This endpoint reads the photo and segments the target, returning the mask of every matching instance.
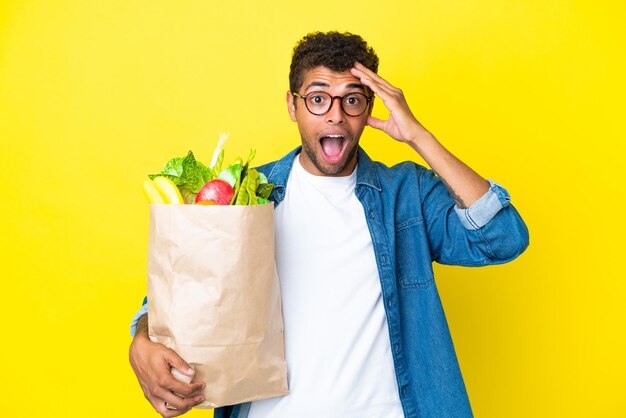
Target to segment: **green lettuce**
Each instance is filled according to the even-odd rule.
[[[214,178],[214,172],[202,163],[196,160],[191,150],[185,157],[174,158],[168,161],[162,170],[160,174],[152,174],[148,176],[151,180],[158,176],[163,176],[172,180],[178,187],[185,203],[194,203],[196,195],[207,182]]]
[[[211,169],[195,159],[194,155],[191,150],[185,157],[173,158],[167,162],[160,173],[148,175],[151,180],[160,175],[171,179],[178,187],[185,203],[193,204],[198,193],[207,182],[215,178],[223,180],[233,187],[234,195],[230,205],[252,205],[269,203],[269,197],[275,185],[268,183],[267,177],[255,169],[249,167],[256,154],[256,150],[251,150],[245,163],[241,158],[237,158],[234,164],[222,169],[224,157],[223,148],[217,157],[215,166]]]

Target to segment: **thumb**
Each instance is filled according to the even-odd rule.
[[[177,353],[172,350],[169,350],[167,356],[166,354],[166,359],[170,366],[189,376],[193,376],[195,372],[188,363],[183,360]]]
[[[367,124],[372,127],[376,129],[383,130],[384,132],[384,128],[386,123],[387,122],[371,116],[369,116],[367,120]]]

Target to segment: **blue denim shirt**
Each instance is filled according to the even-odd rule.
[[[389,331],[390,342],[401,403],[406,418],[425,417],[472,417],[472,412],[433,275],[432,262],[466,266],[479,266],[504,263],[512,260],[523,252],[529,243],[528,231],[521,217],[511,204],[508,193],[500,186],[490,181],[490,190],[466,210],[458,208],[441,180],[433,171],[411,162],[406,162],[390,167],[371,160],[363,150],[359,148],[355,194],[363,206],[376,257]],[[280,160],[258,167],[275,186],[271,198],[277,206],[284,199],[287,181],[294,158],[301,149],[297,148]],[[246,418],[249,403],[215,409],[215,418]]]

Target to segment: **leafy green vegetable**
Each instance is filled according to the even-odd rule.
[[[168,175],[177,177],[182,175],[183,168],[182,164],[183,158],[179,157],[180,158],[174,158],[167,162],[162,170],[161,175]]]
[[[241,174],[243,168],[241,164],[234,164],[221,171],[217,177],[225,181],[231,185],[231,187],[234,187]]]
[[[246,189],[248,196],[248,205],[253,205],[258,204],[256,193],[257,188],[259,183],[258,172],[254,169],[250,169],[247,176],[248,180],[246,185]]]
[[[194,203],[196,195],[204,185],[214,177],[212,171],[202,163],[196,160],[192,152],[193,151],[189,151],[187,156],[182,158],[173,158],[166,163],[161,173],[149,175],[150,180],[158,176],[164,176],[170,179],[178,186],[185,203]]]
[[[236,204],[239,192],[240,192],[243,180],[247,179],[246,178],[247,173],[248,169],[248,164],[247,164],[242,167],[242,168],[241,172],[238,177],[234,185],[233,184],[234,194],[232,201],[231,200],[231,205]],[[240,162],[239,162],[235,164],[240,164]],[[239,161],[241,161],[240,158]]]
[[[257,200],[259,204],[269,203],[269,198],[274,188],[274,184],[268,183],[268,179],[263,173],[259,172],[259,184],[257,187],[256,194],[258,198]]]
[[[246,164],[247,165],[249,165],[254,158],[256,154],[256,150],[255,149],[251,149],[249,153],[248,158]]]
[[[247,205],[250,199],[250,197],[248,193],[248,187],[249,176],[245,176],[247,177],[244,177],[240,185],[240,187],[234,198],[235,200],[234,204],[237,205]]]
[[[268,199],[272,192],[274,188],[274,184],[264,183],[260,183],[257,188],[256,193],[257,196],[261,198]],[[260,176],[263,173],[259,173]]]
[[[222,169],[224,158],[224,149],[215,152],[213,159],[216,164],[211,168],[196,160],[192,151],[188,152],[187,156],[170,159],[159,174],[152,174],[148,176],[151,180],[158,176],[167,177],[176,184],[180,191],[185,203],[194,203],[197,194],[207,182],[215,178],[223,180],[233,187],[234,194],[230,204],[243,205],[252,205],[269,203],[269,197],[275,185],[268,183],[267,177],[255,169],[249,167],[256,154],[255,150],[251,149],[245,163],[241,157],[237,158],[234,164]]]

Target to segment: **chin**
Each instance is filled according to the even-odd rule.
[[[349,150],[342,160],[336,163],[332,164],[326,162],[324,156],[320,153],[313,152],[306,147],[303,147],[303,151],[306,153],[308,158],[318,172],[325,176],[342,176],[351,174],[344,172],[353,160],[355,160],[357,147],[355,146],[353,149]]]

